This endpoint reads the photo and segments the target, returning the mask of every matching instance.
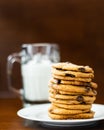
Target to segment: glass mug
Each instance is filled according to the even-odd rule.
[[[59,62],[60,60],[60,53],[58,44],[40,43],[34,43],[30,44],[23,44],[22,47],[22,51],[18,53],[14,53],[8,56],[7,66],[8,84],[10,90],[21,96],[23,102],[23,106],[26,107],[32,105],[30,104],[40,103],[48,101],[48,84],[49,80],[51,77],[51,67],[52,63]],[[22,89],[17,89],[14,87],[13,86],[11,80],[12,82],[12,74],[13,64],[16,62],[20,63],[21,67],[21,73],[22,77],[23,87]]]

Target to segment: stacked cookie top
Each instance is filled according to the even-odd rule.
[[[80,119],[93,118],[95,112],[91,111],[92,103],[95,101],[97,92],[96,90],[97,86],[97,84],[91,81],[94,79],[94,73],[93,69],[88,66],[81,66],[66,62],[64,63],[56,63],[52,65],[52,79],[50,79],[49,86],[49,99],[51,103],[51,105],[48,112],[49,116],[53,119]]]

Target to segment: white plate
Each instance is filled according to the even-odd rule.
[[[95,115],[94,118],[90,119],[86,119],[74,120],[53,120],[48,117],[48,109],[50,104],[43,104],[39,105],[36,105],[21,109],[17,112],[18,116],[23,117],[21,118],[28,119],[34,121],[39,121],[44,124],[50,126],[73,126],[71,127],[76,126],[80,126],[91,125],[95,123],[100,120],[103,120],[104,118],[104,105],[98,104],[93,104],[92,106],[92,110],[95,111]]]

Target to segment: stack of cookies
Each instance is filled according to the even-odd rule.
[[[49,100],[51,103],[51,104],[48,110],[49,117],[50,117],[53,119],[84,119],[93,118],[94,116],[94,111],[91,110],[92,105],[94,102],[96,98],[97,90],[96,92],[97,84],[92,81],[94,78],[94,72],[92,68],[88,66],[84,66],[76,65],[71,63],[65,62],[56,63],[52,65],[52,79],[50,79],[49,84]]]

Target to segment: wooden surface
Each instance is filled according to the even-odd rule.
[[[22,43],[43,42],[54,42],[60,44],[61,57],[61,61],[69,61],[78,64],[88,65],[92,67],[95,71],[95,82],[97,82],[99,86],[98,93],[98,98],[104,98],[104,80],[102,79],[104,72],[104,15],[104,1],[102,0],[64,0],[27,0],[0,0],[0,91],[8,91],[7,82],[6,68],[7,56],[12,53],[20,51]],[[16,67],[15,72],[13,78],[16,87],[22,87],[19,76],[18,69],[20,68]]]
[[[41,125],[41,122],[40,124],[35,122],[25,120],[17,116],[17,114],[16,114],[18,110],[22,108],[22,105],[20,100],[19,99],[11,98],[6,98],[8,99],[4,98],[6,99],[2,98],[2,100],[0,97],[0,130],[47,130],[45,129],[50,130],[58,130],[58,128],[47,128]],[[83,127],[79,128],[82,130],[84,129],[88,130],[86,129],[93,130],[104,130],[104,121],[102,121],[97,124],[96,125],[96,126],[86,127],[85,128]],[[59,128],[59,130],[61,129],[64,130],[68,128]],[[104,102],[104,100],[100,100],[100,103]],[[73,130],[77,128],[72,128],[74,129],[70,129]]]

